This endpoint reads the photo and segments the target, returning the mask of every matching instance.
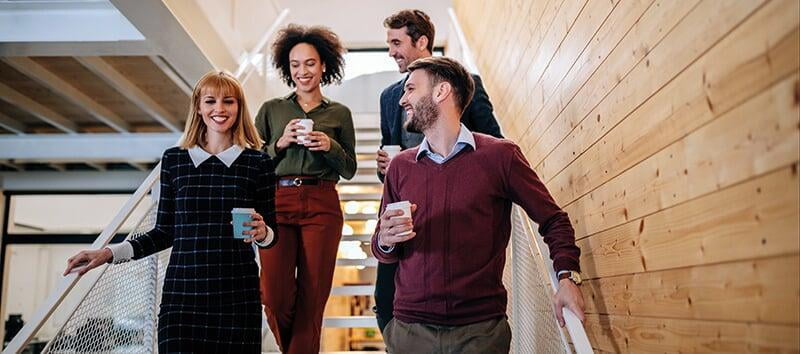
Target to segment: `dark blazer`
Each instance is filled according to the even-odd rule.
[[[389,86],[381,93],[380,100],[381,134],[382,134],[381,145],[402,145],[402,136],[401,132],[404,116],[399,102],[404,92],[404,84],[408,76]],[[471,131],[490,135],[499,138],[503,138],[499,125],[493,113],[493,107],[478,75],[472,75],[475,83],[475,93],[461,118],[462,123]],[[402,146],[404,150],[412,146]]]

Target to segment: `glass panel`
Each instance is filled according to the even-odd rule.
[[[9,234],[99,234],[110,223],[131,196],[126,194],[78,194],[74,195],[14,195],[10,197],[10,210],[8,226]],[[126,233],[130,231],[136,221],[142,218],[144,211],[142,206],[151,205],[150,196],[147,196],[128,219],[119,232]]]

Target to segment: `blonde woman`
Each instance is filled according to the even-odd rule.
[[[275,176],[272,160],[259,150],[262,143],[247,110],[242,87],[229,73],[211,71],[201,79],[193,91],[190,111],[180,146],[166,150],[161,161],[161,189],[156,226],[143,236],[98,250],[80,252],[69,259],[65,275],[76,268],[82,274],[103,263],[111,262],[118,263],[141,258],[172,247],[163,290],[158,327],[159,352],[203,352],[258,353],[261,346],[261,310],[259,292],[259,272],[251,242],[262,248],[269,248],[277,242],[274,203]],[[252,222],[246,222],[252,229],[235,239],[231,219],[232,208],[253,208]]]

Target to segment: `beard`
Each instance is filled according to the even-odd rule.
[[[422,133],[433,125],[439,116],[439,107],[435,104],[430,96],[426,96],[419,99],[419,100],[413,107],[413,113],[404,123],[404,129],[413,133]]]

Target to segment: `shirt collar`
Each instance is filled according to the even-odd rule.
[[[229,168],[244,150],[243,148],[237,145],[233,145],[224,151],[217,154],[213,155],[202,149],[198,144],[187,150],[195,168],[212,156],[216,156],[220,160]]]
[[[284,99],[294,101],[296,102],[297,95],[296,92],[292,91],[292,92],[285,96],[284,95]],[[325,107],[326,106],[330,104],[330,100],[326,97],[323,96],[322,99],[322,103]]]
[[[471,131],[462,123],[460,127],[459,135],[454,147],[460,144],[465,144],[471,146],[475,151],[476,147],[474,136]],[[419,161],[420,158],[431,151],[429,144],[426,136],[419,145],[419,149],[416,156],[416,160]]]

